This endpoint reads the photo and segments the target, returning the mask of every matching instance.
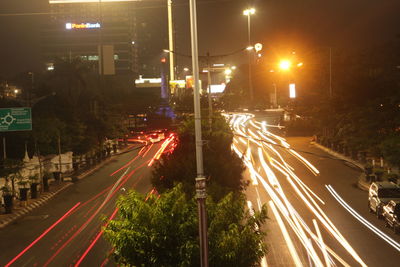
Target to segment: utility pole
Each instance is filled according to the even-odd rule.
[[[254,101],[254,96],[252,78],[252,68],[251,63],[252,65],[252,60],[253,50],[251,50],[248,55],[248,59],[249,69],[248,67],[249,75],[249,85],[250,99],[252,105]],[[248,46],[250,47],[252,46],[251,41],[251,15],[249,14],[247,15],[248,21]]]
[[[6,143],[5,132],[3,135],[3,139],[2,137],[3,141],[3,159],[5,160],[7,158],[6,153]]]
[[[60,179],[62,182],[62,164],[61,149],[61,141],[60,134],[58,134],[58,144],[59,160],[59,165]]]
[[[207,52],[207,66],[208,70],[207,74],[208,82],[208,97],[209,115],[209,121],[210,133],[212,130],[212,118],[213,114],[212,105],[211,88],[211,71],[210,54],[211,53]]]
[[[331,99],[332,97],[332,49],[333,48],[329,47],[329,95]]]
[[[190,16],[191,38],[192,60],[192,64],[194,83],[194,110],[195,126],[196,160],[197,171],[196,186],[196,197],[198,205],[199,232],[200,246],[200,259],[201,267],[208,267],[208,245],[207,226],[206,207],[205,203],[206,197],[206,178],[204,177],[203,162],[203,153],[202,148],[203,144],[201,128],[200,96],[199,89],[200,91],[199,74],[198,49],[197,30],[197,21],[196,0],[190,0]]]
[[[169,43],[169,55],[170,75],[170,80],[175,80],[174,56],[173,51],[175,50],[174,47],[174,41],[173,36],[174,38],[173,29],[173,25],[172,6],[172,0],[167,0],[168,10],[168,23]]]
[[[100,76],[102,77],[104,74],[104,70],[103,49],[103,30],[102,32],[103,24],[103,19],[102,4],[102,0],[99,0],[99,18],[100,22],[99,35],[99,55],[99,68]]]
[[[34,73],[32,72],[28,72],[28,73],[31,77],[31,86],[29,90],[27,90],[27,103],[28,107],[31,107],[32,106],[31,99],[31,95],[34,89]]]

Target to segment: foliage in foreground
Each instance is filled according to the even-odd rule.
[[[207,188],[208,192],[214,199],[218,200],[230,192],[239,192],[244,188],[244,184],[242,180],[242,175],[244,168],[242,161],[235,153],[231,151],[231,147],[233,136],[229,127],[224,118],[216,115],[213,119],[213,124],[212,131],[207,131],[209,128],[207,121],[203,123],[203,140],[205,140],[203,147],[204,161],[204,169],[207,180]],[[173,187],[176,183],[183,183],[185,193],[191,194],[195,192],[196,160],[195,142],[194,131],[194,120],[191,119],[184,122],[179,130],[179,142],[173,153],[169,155],[163,155],[161,159],[156,165],[152,180],[152,184],[157,188],[158,192],[162,192]]]
[[[113,255],[118,264],[132,266],[199,266],[199,251],[197,206],[194,198],[188,199],[184,192],[181,183],[171,190],[164,193],[159,198],[153,195],[146,200],[144,196],[131,190],[126,196],[121,196],[117,203],[119,210],[119,218],[110,222],[105,231],[105,237],[115,249]],[[262,242],[265,232],[259,231],[256,225],[261,226],[266,220],[266,209],[265,205],[260,213],[256,212],[253,218],[246,208],[245,195],[230,193],[217,203],[210,198],[207,199],[209,247],[209,260],[210,266],[255,266],[266,253],[266,249]]]

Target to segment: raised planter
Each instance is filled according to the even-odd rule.
[[[12,213],[13,205],[13,195],[9,194],[5,195],[3,197],[5,209],[5,213],[7,214]]]
[[[44,192],[48,192],[49,190],[49,184],[48,179],[50,178],[46,175],[44,176],[43,177],[43,188]]]
[[[31,183],[30,187],[31,197],[32,199],[36,199],[38,197],[38,193],[37,186],[38,188],[38,183]]]
[[[27,201],[28,199],[28,194],[29,188],[21,188],[19,189],[20,191],[20,201]]]
[[[53,172],[53,176],[56,182],[60,182],[61,178],[61,172]]]

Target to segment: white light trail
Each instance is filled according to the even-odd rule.
[[[296,266],[303,266],[303,265],[294,246],[292,241],[286,228],[274,204],[272,201],[269,201],[269,204],[278,223],[281,230],[283,236],[288,247],[289,251]]]
[[[328,190],[337,201],[354,217],[365,226],[371,230],[373,232],[380,237],[398,251],[400,251],[400,244],[391,238],[372,224],[364,218],[345,202],[340,196],[333,188],[331,185],[325,185]]]
[[[325,244],[323,241],[322,235],[318,226],[317,220],[313,219],[313,223],[316,230],[319,241],[320,246],[323,253],[324,258],[326,266],[329,267],[331,266],[330,263],[329,257],[326,249]]]
[[[284,176],[302,202],[320,222],[330,235],[334,237],[341,246],[362,266],[366,266],[362,260],[327,216],[316,201],[324,205],[324,201],[315,194],[294,172],[293,167],[288,164],[277,150],[271,144],[280,144],[296,159],[311,171],[315,175],[319,175],[319,170],[316,168],[306,159],[293,150],[284,138],[273,134],[268,131],[266,122],[260,123],[252,119],[253,117],[246,115],[234,115],[235,119],[231,121],[231,128],[236,132],[247,138],[246,148],[241,150],[234,144],[232,144],[232,150],[242,158],[249,171],[253,184],[258,184],[259,180],[272,200],[269,204],[274,206],[276,212],[279,210],[303,246],[314,266],[331,266],[336,264],[330,256],[330,255],[345,266],[350,266],[342,258],[324,243],[317,221],[313,218],[313,223],[318,235],[312,232],[310,228],[294,208],[287,198],[279,182],[278,178],[275,174],[275,169]],[[251,148],[252,143],[256,145],[258,151],[257,155],[258,159],[254,157]],[[257,203],[260,210],[261,202],[256,185],[257,197]],[[258,125],[261,125],[262,132],[258,131],[254,132],[249,126],[259,129]],[[318,254],[316,248],[321,250],[324,260],[320,259]],[[260,164],[266,177],[260,176]],[[269,144],[259,141],[259,139],[263,139],[269,142]],[[318,245],[313,247],[312,239]],[[268,157],[268,161],[265,160],[264,153]],[[245,138],[239,141],[244,144]],[[283,225],[287,233],[287,230],[281,219]],[[255,169],[258,164],[258,171]],[[268,152],[272,150],[272,154]]]

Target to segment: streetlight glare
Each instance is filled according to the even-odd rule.
[[[261,43],[257,43],[257,45],[256,43],[254,47],[256,51],[257,52],[258,52],[262,50],[263,46]]]
[[[254,15],[256,10],[253,8],[249,8],[251,9],[247,9],[243,11],[243,15],[247,16],[252,15]]]
[[[190,71],[189,70],[189,68],[185,67],[183,70],[186,72]]]
[[[163,52],[168,53],[172,52],[171,51],[167,49],[163,49]]]
[[[254,47],[253,46],[249,46],[245,49],[249,51],[250,51],[254,49]]]
[[[297,65],[297,67],[302,67],[304,65],[303,62],[299,62]]]
[[[285,71],[290,69],[291,65],[291,62],[288,60],[282,60],[279,65],[279,66],[281,70],[285,70]]]
[[[226,69],[225,72],[226,75],[228,75],[232,74],[232,70],[230,69]]]

